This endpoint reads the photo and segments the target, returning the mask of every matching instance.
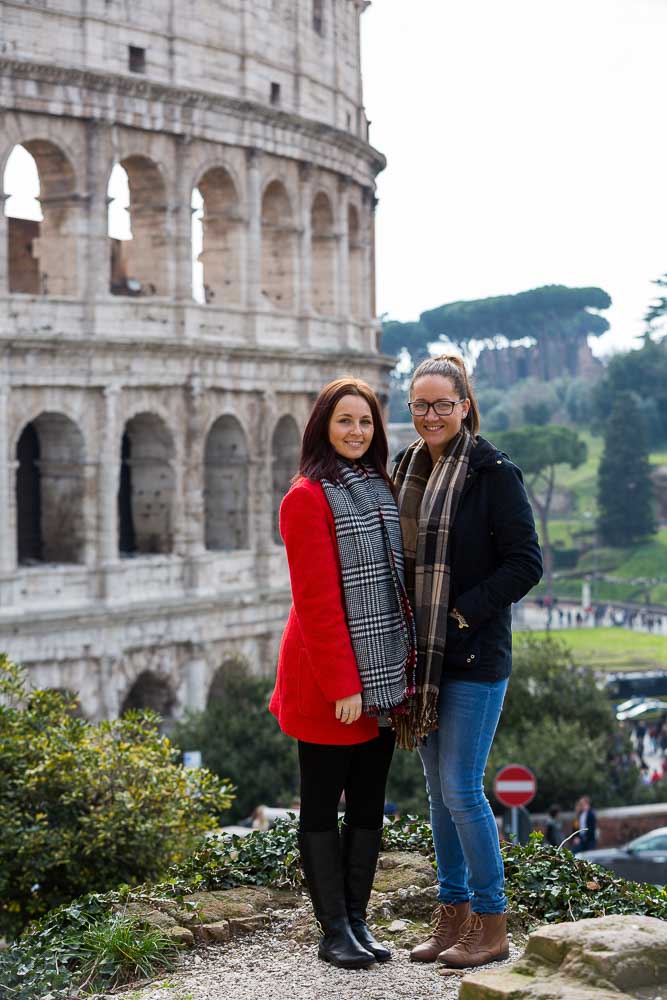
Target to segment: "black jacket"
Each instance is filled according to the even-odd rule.
[[[470,455],[469,469],[449,539],[448,561],[451,567],[450,608],[457,607],[469,624],[469,628],[460,629],[457,621],[449,617],[443,676],[474,681],[492,681],[507,678],[511,671],[512,638],[511,633],[511,604],[521,599],[542,577],[542,560],[532,512],[520,471],[505,454],[480,436]]]

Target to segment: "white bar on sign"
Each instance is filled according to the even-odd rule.
[[[528,792],[534,790],[534,782],[527,780],[502,780],[496,783],[496,790],[503,792]]]

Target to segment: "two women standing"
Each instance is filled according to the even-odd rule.
[[[541,559],[530,508],[518,469],[478,434],[478,411],[462,360],[445,356],[424,362],[413,374],[409,404],[419,439],[398,458],[392,488],[386,475],[387,445],[376,398],[368,386],[356,380],[339,380],[322,390],[305,431],[299,477],[281,506],[281,531],[287,551],[294,603],[283,639],[271,708],[286,733],[298,738],[301,779],[300,845],[305,876],[322,932],[319,956],[343,967],[358,968],[391,957],[368,931],[365,915],[380,844],[385,784],[396,737],[400,746],[419,749],[427,781],[438,871],[439,899],[434,934],[410,954],[414,961],[440,960],[453,967],[481,964],[507,955],[502,864],[495,821],[482,789],[483,773],[500,712],[511,665],[511,605],[540,580]],[[342,841],[338,834],[337,804],[344,789],[346,805]]]

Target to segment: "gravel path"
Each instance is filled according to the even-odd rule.
[[[212,947],[187,955],[183,968],[167,975],[150,985],[124,994],[124,1000],[254,1000],[344,1000],[349,996],[363,1000],[431,1000],[457,1000],[462,973],[454,972],[442,975],[438,966],[410,962],[407,949],[395,948],[392,962],[373,966],[367,970],[350,971],[337,969],[317,959],[315,946],[297,942],[282,934],[278,926],[269,931],[259,932],[226,946]],[[512,958],[518,957],[519,950],[512,946]]]

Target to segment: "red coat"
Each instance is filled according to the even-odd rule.
[[[363,714],[354,724],[344,724],[335,718],[335,701],[359,693],[362,687],[346,620],[334,519],[320,483],[301,478],[292,487],[283,500],[280,510],[280,532],[285,544],[290,574],[293,602],[280,647],[276,683],[269,707],[285,733],[305,742],[346,745],[365,742],[379,735],[377,721]]]

